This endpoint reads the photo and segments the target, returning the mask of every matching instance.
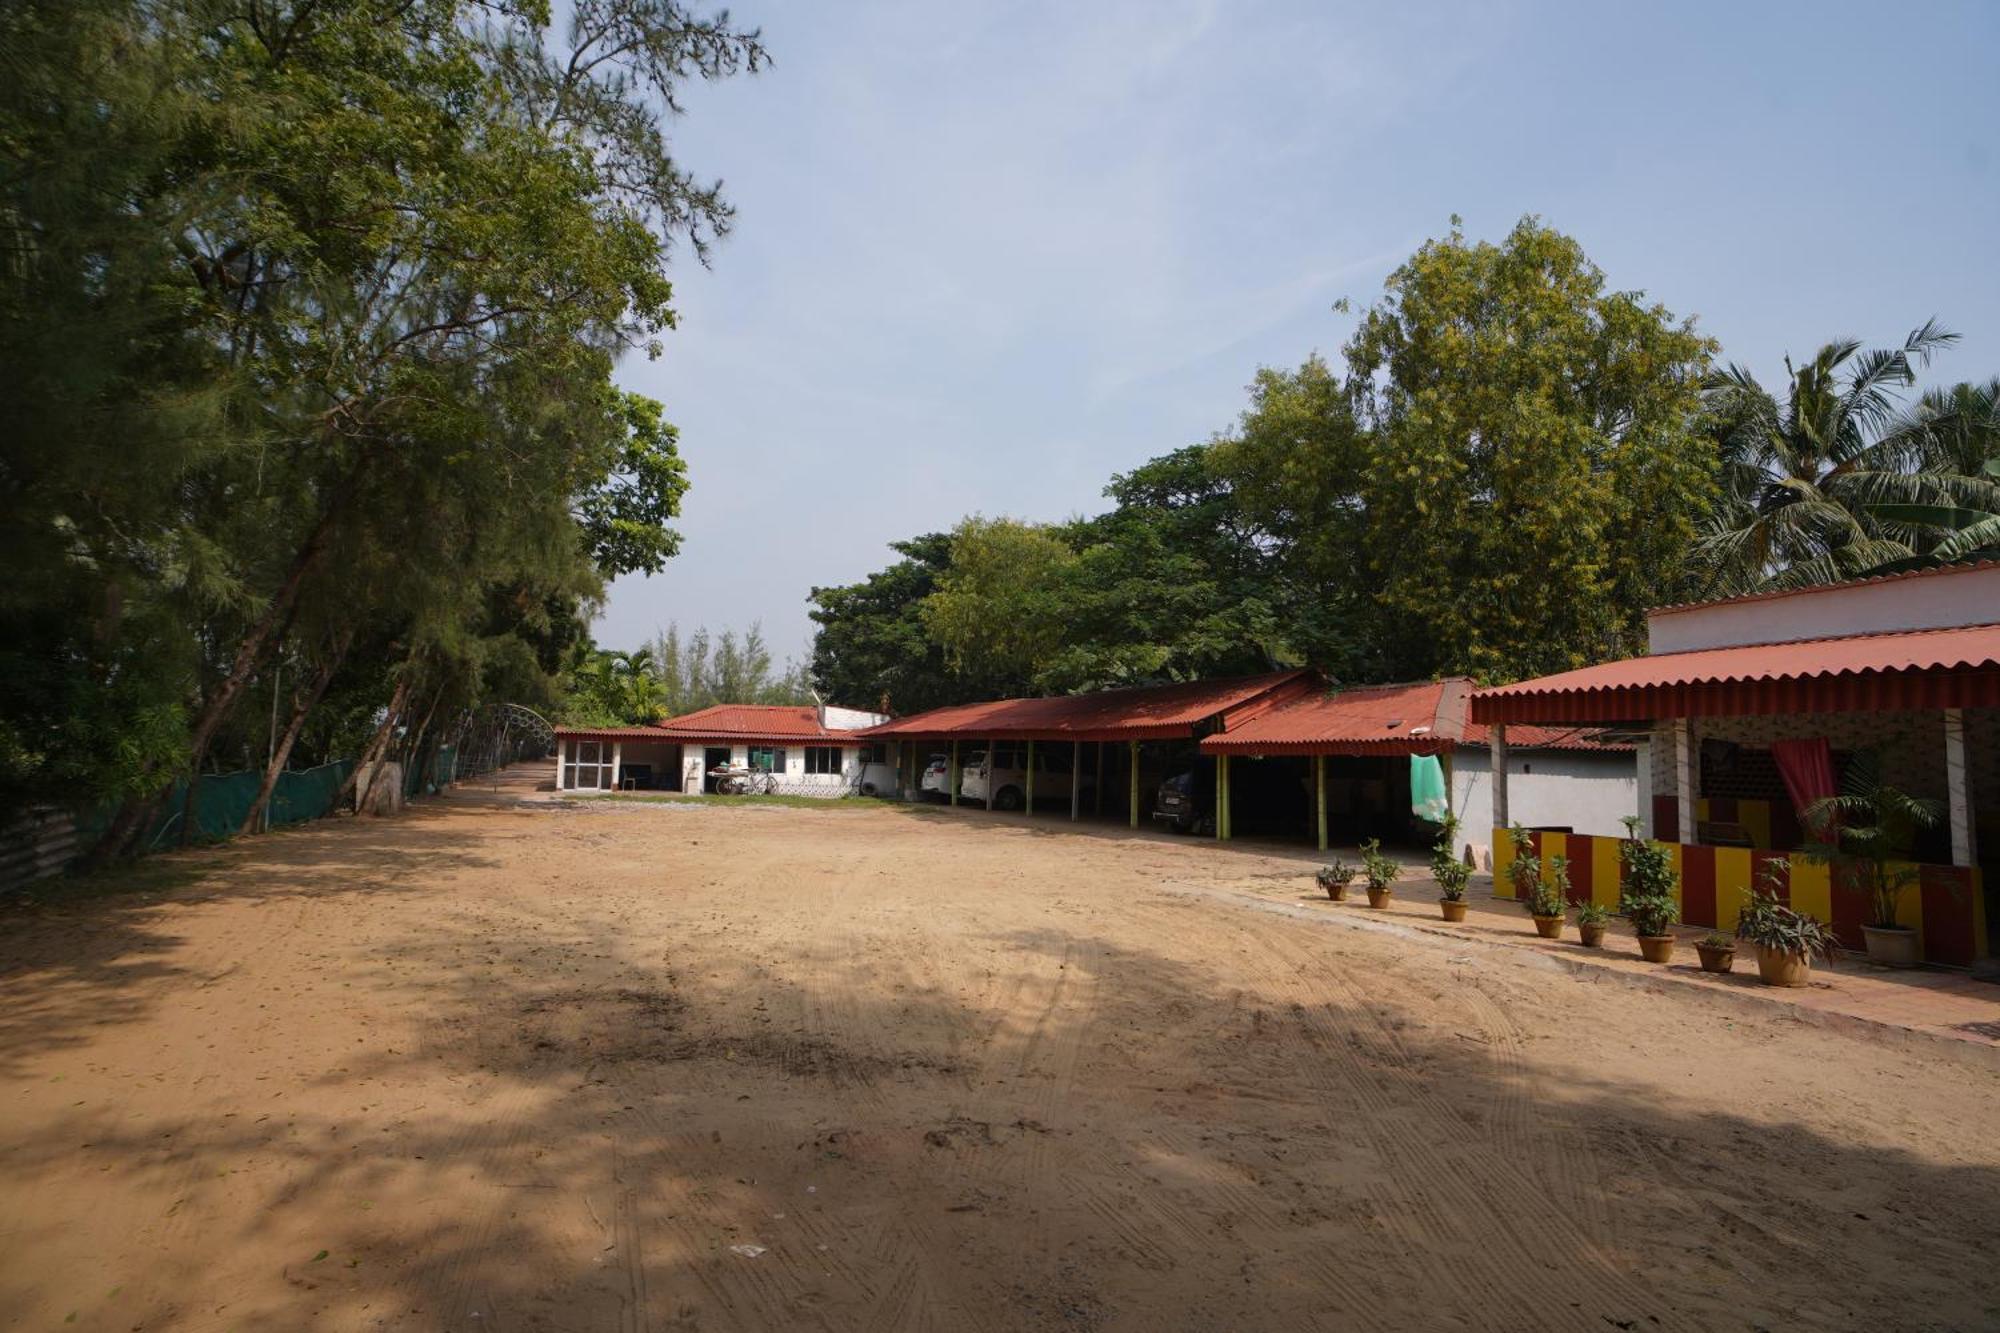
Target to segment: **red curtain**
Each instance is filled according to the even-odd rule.
[[[1815,828],[1806,813],[1813,803],[1836,794],[1835,777],[1830,744],[1824,737],[1804,740],[1780,740],[1772,742],[1772,755],[1802,825],[1809,837],[1823,838],[1829,830],[1823,826]]]

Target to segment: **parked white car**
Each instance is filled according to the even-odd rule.
[[[923,798],[948,801],[950,795],[949,758],[947,754],[931,754],[921,777],[918,791]]]
[[[1027,796],[1026,769],[1026,750],[1025,745],[996,747],[997,771],[988,762],[987,751],[974,752],[962,771],[960,794],[962,803],[985,804],[990,783],[993,793],[993,807],[1003,810],[1019,810],[1025,805]],[[1075,775],[1072,771],[1066,753],[1051,754],[1045,749],[1038,749],[1035,755],[1034,796],[1037,802],[1061,800],[1065,804],[1070,801]],[[1092,789],[1091,779],[1084,777],[1082,794],[1088,796]]]

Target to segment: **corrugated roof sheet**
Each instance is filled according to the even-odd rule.
[[[1510,749],[1545,749],[1583,752],[1630,753],[1637,749],[1630,740],[1605,740],[1601,728],[1589,725],[1545,726],[1528,723],[1508,723],[1508,741]],[[1491,725],[1467,721],[1460,744],[1468,746],[1491,747]]]
[[[1465,677],[1438,681],[1350,687],[1331,693],[1317,692],[1290,699],[1222,733],[1205,738],[1201,747],[1206,753],[1395,754],[1432,754],[1450,750],[1463,731],[1467,698],[1473,685]]]
[[[1248,677],[1109,690],[1079,695],[1000,700],[941,708],[884,723],[857,733],[862,736],[989,739],[1087,740],[1154,739],[1190,735],[1199,724],[1220,714],[1237,714],[1314,679],[1309,672],[1299,670]]]
[[[860,731],[828,729],[819,722],[818,711],[814,706],[719,704],[649,726],[602,728],[555,728],[558,738],[633,740],[673,743],[688,741],[830,741],[854,743]]]
[[[2000,706],[2000,623],[1699,650],[1629,659],[1480,691],[1473,697],[1472,714],[1477,722],[1602,722],[1647,718],[1813,712],[1894,711],[1948,707]]]

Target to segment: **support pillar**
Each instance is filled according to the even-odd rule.
[[[1635,743],[1637,808],[1634,812],[1639,820],[1640,836],[1648,841],[1656,836],[1653,806],[1653,776],[1651,758],[1652,743],[1649,737],[1641,737]]]
[[[1229,754],[1220,755],[1221,766],[1218,772],[1217,821],[1220,838],[1225,841],[1233,839],[1233,766]]]
[[[1036,743],[1031,738],[1027,743],[1025,762],[1024,789],[1024,813],[1031,816],[1033,812],[1034,798]]]
[[[1674,752],[1677,823],[1677,841],[1692,845],[1697,842],[1695,783],[1694,728],[1693,719],[1675,719],[1670,723]]]
[[[559,738],[556,757],[557,767],[555,790],[560,791],[565,790],[565,773],[568,744],[566,738]]]
[[[1977,854],[1966,752],[1964,719],[1962,710],[1954,708],[1943,711],[1946,764],[1947,801],[1952,860],[1955,866],[1970,867],[1975,865]]]
[[[1073,741],[1073,750],[1071,784],[1072,788],[1071,809],[1071,821],[1076,822],[1079,816],[1081,783],[1083,775],[1081,761],[1081,740]]]
[[[615,791],[621,790],[622,748],[622,741],[614,741],[612,748],[612,757],[610,790]]]
[[[998,769],[997,764],[997,756],[993,739],[989,737],[986,749],[985,798],[985,808],[990,812],[994,807],[994,790],[997,784]]]
[[[1491,730],[1490,756],[1492,793],[1492,816],[1496,829],[1506,829],[1512,827],[1507,776],[1509,754],[1505,724],[1495,724]]]
[[[1315,772],[1315,795],[1318,849],[1323,852],[1327,850],[1329,842],[1326,780],[1326,756],[1322,754],[1314,756]]]
[[[1139,826],[1140,794],[1139,761],[1139,742],[1135,740],[1130,742],[1129,757],[1129,826],[1136,830]]]
[[[1106,780],[1106,765],[1107,743],[1101,739],[1097,744],[1096,769],[1094,787],[1094,815],[1101,817],[1103,813],[1104,795]]]
[[[1222,812],[1225,799],[1227,757],[1219,752],[1214,755],[1214,778],[1215,808],[1213,822],[1215,839],[1222,842],[1227,837]],[[1194,801],[1199,784],[1191,777],[1189,799]]]
[[[954,807],[958,806],[962,774],[962,770],[959,761],[959,742],[954,738],[950,744],[948,782],[949,804]]]

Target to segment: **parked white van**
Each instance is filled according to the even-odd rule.
[[[961,801],[984,805],[990,784],[993,791],[993,807],[1003,810],[1019,810],[1026,804],[1026,744],[995,746],[993,765],[986,751],[975,751],[962,769],[960,793]],[[1038,748],[1035,755],[1034,796],[1037,802],[1058,801],[1069,804],[1076,775],[1072,771],[1067,747],[1058,747],[1053,754],[1048,748]],[[1087,775],[1082,780],[1082,797],[1089,798],[1094,785]]]

